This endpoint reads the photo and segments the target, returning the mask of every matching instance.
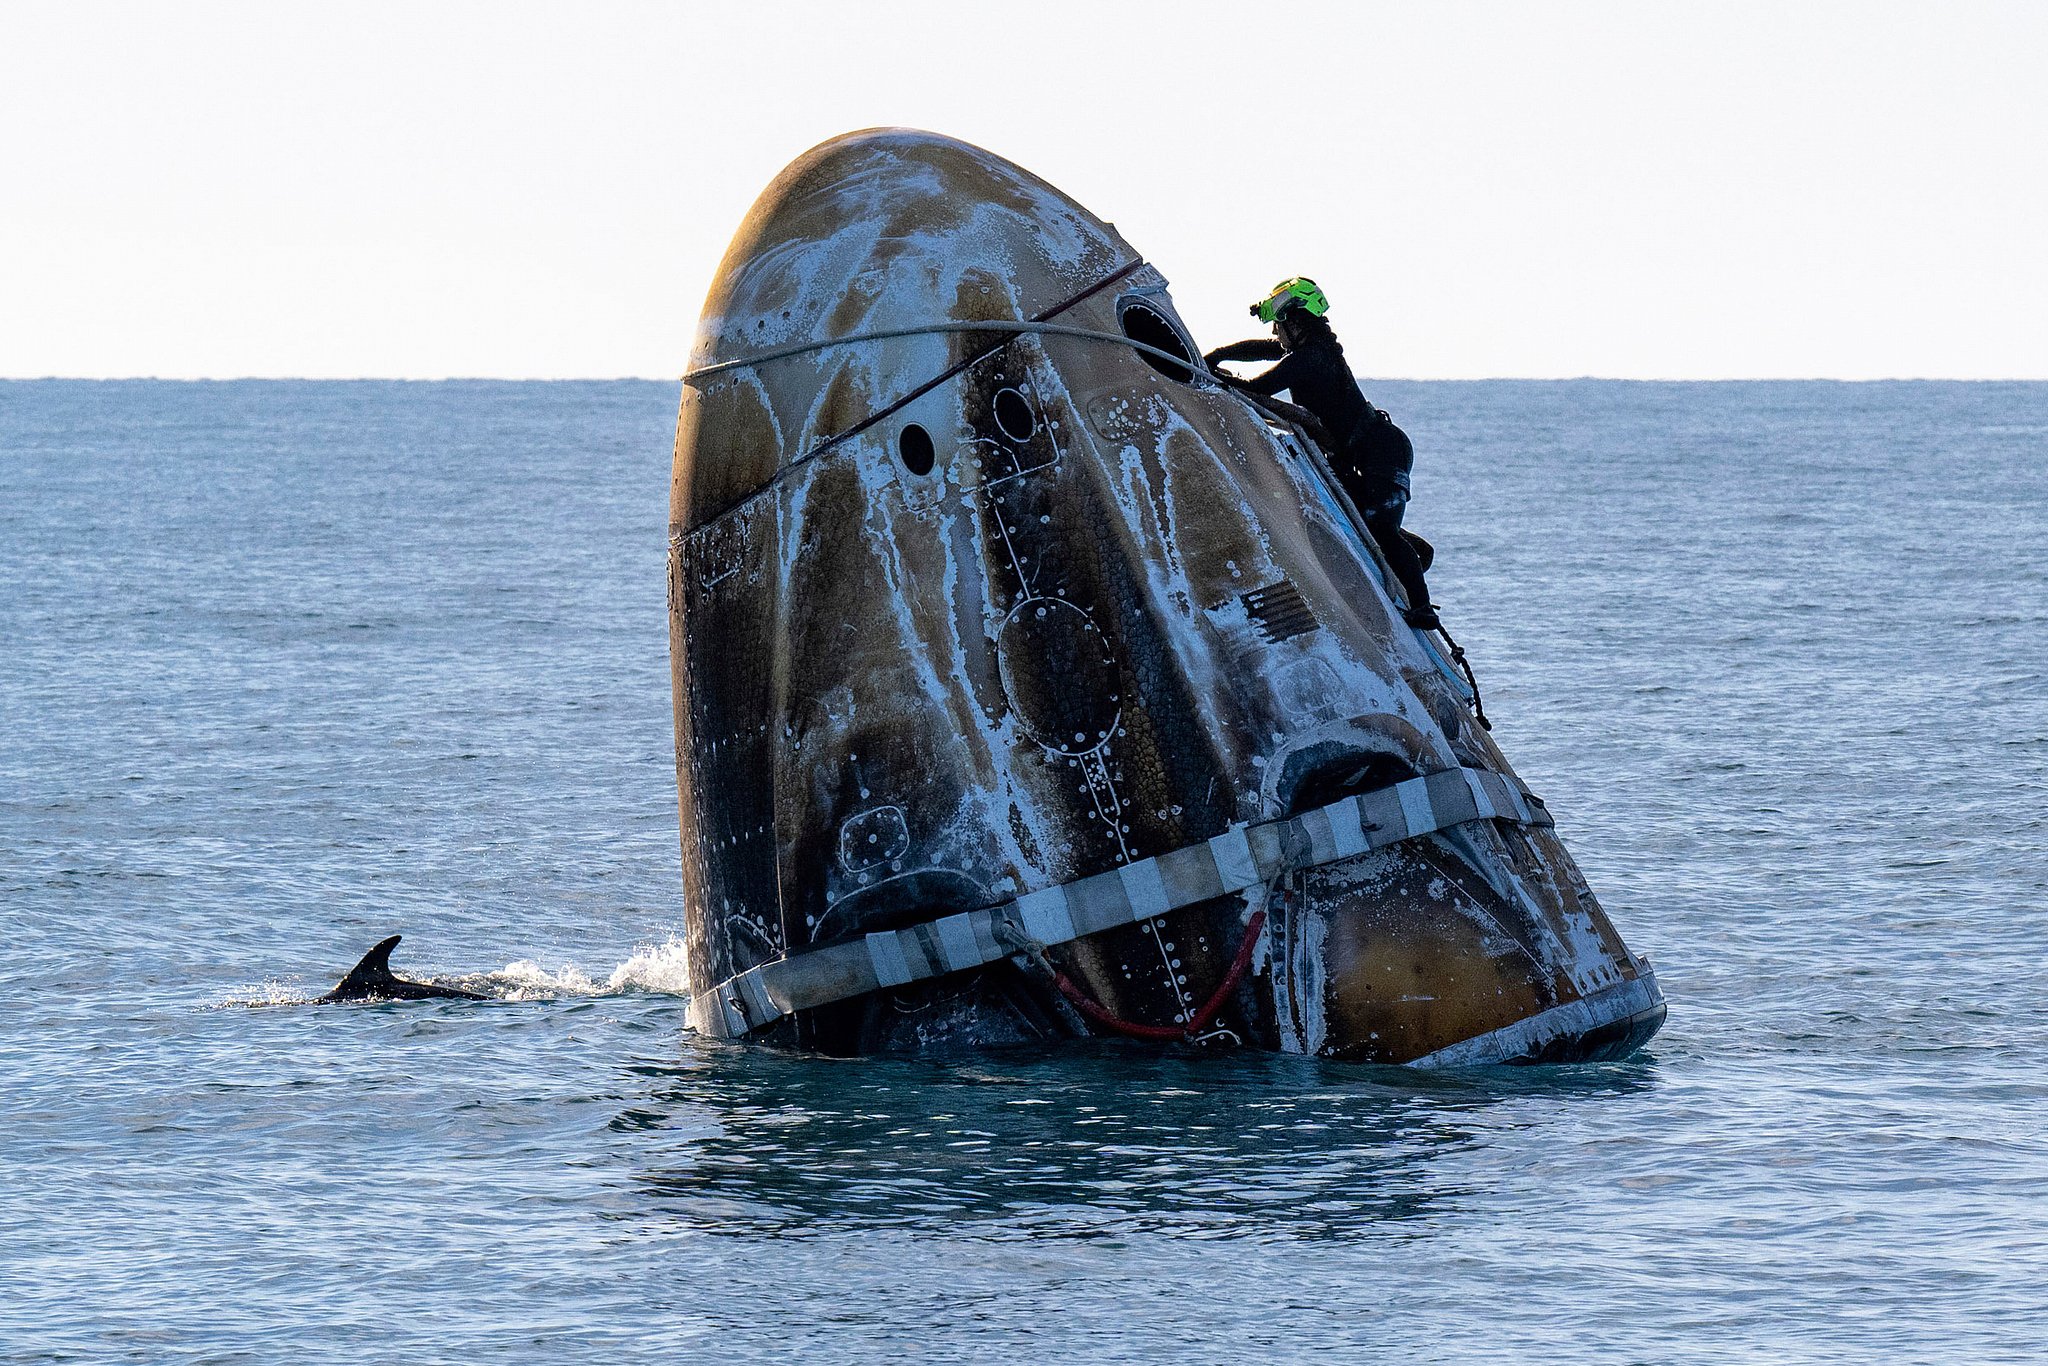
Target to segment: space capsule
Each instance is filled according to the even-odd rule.
[[[684,385],[674,450],[668,588],[691,1023],[702,1032],[844,1053],[1116,1035],[1394,1063],[1456,1064],[1619,1057],[1654,1033],[1666,1009],[1649,964],[1627,949],[1557,837],[1547,806],[1517,779],[1481,724],[1442,639],[1404,625],[1398,588],[1307,433],[1208,374],[1159,274],[1106,222],[1014,163],[945,136],[890,128],[837,137],[803,155],[767,186],[736,234],[711,289]]]

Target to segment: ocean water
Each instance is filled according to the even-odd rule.
[[[2048,384],[1371,384],[1420,449],[1412,524],[1440,547],[1432,583],[1477,666],[1504,750],[1540,793],[1629,943],[1656,960],[1672,1015],[1650,1048],[1627,1063],[1430,1075],[1252,1055],[1158,1055],[1141,1046],[967,1059],[830,1061],[702,1042],[684,1032],[663,581],[672,384],[0,383],[0,1361],[1168,1360],[2026,1362],[2048,1355]],[[374,939],[399,930],[401,971],[459,976],[504,1000],[307,1007]]]

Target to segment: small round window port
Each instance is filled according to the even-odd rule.
[[[930,473],[935,464],[935,450],[933,442],[927,431],[920,425],[912,423],[905,426],[900,434],[898,443],[899,453],[905,467],[913,474],[922,475]]]
[[[1036,431],[1037,419],[1028,402],[1016,388],[1004,388],[995,395],[993,402],[993,418],[1004,436],[1014,443],[1022,444],[1030,440]]]

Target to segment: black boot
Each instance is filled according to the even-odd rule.
[[[1408,608],[1403,615],[1405,622],[1415,629],[1426,631],[1442,629],[1442,623],[1433,604],[1425,603],[1419,607]]]

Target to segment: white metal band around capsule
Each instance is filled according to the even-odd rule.
[[[700,1033],[723,1038],[743,1037],[793,1013],[996,962],[1027,944],[1054,945],[1146,920],[1216,897],[1245,890],[1291,872],[1316,867],[1468,822],[1489,819],[1536,827],[1554,824],[1542,803],[1517,778],[1483,769],[1460,766],[1351,796],[1290,818],[1233,827],[1206,841],[985,908],[808,951],[751,968],[692,998],[688,1018]]]

